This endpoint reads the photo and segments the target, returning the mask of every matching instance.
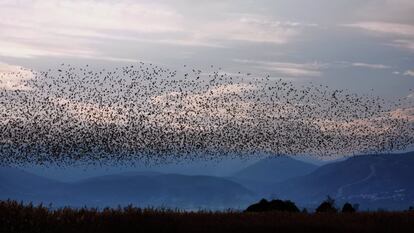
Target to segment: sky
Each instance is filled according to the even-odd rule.
[[[409,90],[414,84],[414,1],[408,0],[312,0],[222,0],[204,1],[176,0],[144,1],[46,0],[0,0],[0,71],[9,70],[19,66],[43,70],[60,62],[81,63],[130,63],[138,61],[152,62],[169,67],[181,67],[185,63],[202,69],[212,64],[223,67],[224,71],[230,72],[242,71],[300,82],[317,82],[326,83],[335,88],[351,89],[356,92],[365,92],[373,88],[380,96],[404,96],[413,95]]]
[[[167,67],[179,69],[185,64],[205,70],[212,65],[222,68],[224,72],[233,73],[240,71],[277,79],[281,78],[294,82],[312,82],[328,84],[333,88],[347,89],[359,93],[365,93],[373,89],[375,94],[382,97],[398,98],[403,97],[414,98],[414,64],[414,1],[410,0],[256,0],[179,0],[139,1],[123,0],[119,1],[107,0],[0,0],[0,73],[17,70],[21,67],[44,71],[61,63],[110,65],[135,63],[139,61],[155,63]],[[14,81],[0,75],[3,85]]]

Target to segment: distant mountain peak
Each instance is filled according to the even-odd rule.
[[[339,201],[345,202],[360,203],[362,208],[378,208],[405,209],[414,203],[414,186],[412,180],[414,177],[414,152],[399,154],[378,154],[362,155],[351,157],[343,161],[337,162],[322,166],[308,175],[291,179],[275,185],[274,190],[274,194],[279,197],[288,198],[303,204],[307,204],[318,203],[326,197],[326,195],[331,195]]]
[[[279,156],[270,156],[263,159],[239,171],[232,176],[234,177],[249,180],[254,180],[264,182],[278,182],[298,176],[306,175],[315,170],[317,166],[309,163],[297,160],[289,156],[281,155]]]

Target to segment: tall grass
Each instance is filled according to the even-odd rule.
[[[53,210],[44,206],[25,205],[15,201],[0,201],[0,233],[12,232],[25,233],[37,232],[41,233],[94,232],[104,233],[109,232],[200,232],[212,232],[217,233],[224,232],[237,233],[250,232],[254,233],[269,232],[299,232],[303,233],[310,232],[380,232],[414,232],[414,212],[373,212],[346,214],[336,213],[316,213],[318,214],[273,212],[267,213],[246,213],[233,211],[219,212],[202,211],[198,212],[186,212],[177,210],[161,209],[141,209],[130,206],[125,208],[99,210],[82,208],[78,209],[64,208]]]

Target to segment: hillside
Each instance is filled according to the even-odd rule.
[[[253,192],[239,184],[223,178],[208,176],[192,176],[173,174],[139,173],[133,173],[114,175],[95,177],[71,183],[58,182],[31,174],[14,168],[2,168],[0,174],[1,185],[0,194],[1,199],[11,199],[37,203],[51,203],[55,206],[67,206],[80,207],[85,205],[91,207],[104,207],[108,206],[115,207],[119,205],[125,206],[129,204],[144,207],[148,206],[193,209],[210,209],[243,208],[258,197]]]
[[[256,191],[263,195],[267,195],[270,192],[272,184],[290,179],[296,177],[306,175],[310,173],[318,168],[318,166],[308,163],[297,160],[288,156],[274,156],[272,157],[268,157],[253,164],[241,170],[236,173],[230,178],[234,181],[238,182],[251,189]]]
[[[308,175],[294,178],[274,184],[273,194],[276,196],[290,199],[304,205],[314,206],[329,195],[337,199],[338,202],[345,202],[360,203],[362,208],[367,209],[374,208],[405,209],[414,203],[414,184],[412,180],[414,177],[414,152],[402,154],[374,155],[356,156],[343,161],[322,166]]]

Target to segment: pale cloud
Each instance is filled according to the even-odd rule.
[[[20,71],[22,68],[18,66],[10,65],[5,63],[1,63],[0,61],[0,73],[11,73]]]
[[[142,32],[168,32],[181,30],[180,22],[183,18],[173,10],[164,5],[147,2],[136,3],[132,1],[122,1],[118,2],[106,1],[85,0],[81,1],[77,0],[73,1],[63,0],[54,1],[48,0],[41,1],[26,1],[22,4],[16,4],[5,8],[2,20],[3,23],[10,23],[19,26],[23,26],[37,29],[41,28],[68,35],[79,35],[81,36],[94,34],[99,30],[128,30]]]
[[[378,22],[374,21],[372,22],[360,22],[352,24],[348,24],[344,26],[348,26],[365,30],[369,32],[375,33],[379,36],[387,36],[392,38],[391,42],[387,43],[389,45],[395,47],[404,49],[410,51],[414,51],[414,25],[408,24],[395,23],[383,22]]]
[[[390,45],[395,47],[407,49],[414,52],[414,38],[411,40],[406,40],[400,39],[394,40],[394,41],[390,43]]]
[[[314,70],[305,69],[301,66],[296,64],[274,64],[276,65],[272,67],[268,67],[268,70],[275,71],[283,75],[286,75],[290,77],[302,77],[300,76],[309,77],[320,77],[322,73],[320,71]]]
[[[279,62],[258,61],[250,60],[243,60],[235,59],[234,61],[242,63],[255,64],[262,69],[275,72],[281,75],[284,75],[288,77],[318,77],[322,76],[322,70],[328,67],[330,65],[316,62],[308,63],[301,63]]]
[[[330,76],[330,81],[341,80],[365,69],[371,69],[377,72],[363,73],[368,77],[367,82],[358,84],[356,90],[371,86],[369,76],[374,74],[377,79],[387,79],[395,69],[402,76],[406,70],[412,68],[409,63],[414,53],[414,22],[407,12],[414,7],[412,0],[381,0],[377,3],[373,1],[341,0],[337,1],[317,0],[310,2],[304,2],[299,0],[255,1],[200,1],[180,0],[176,1],[124,0],[117,1],[109,0],[102,1],[94,0],[0,0],[0,56],[2,60],[12,63],[45,68],[51,65],[48,61],[59,60],[71,62],[81,59],[130,62],[141,60],[169,66],[180,66],[184,63],[202,67],[207,64],[219,65],[229,71],[240,71],[256,75],[267,73],[271,76],[301,81],[298,77],[310,78]],[[234,58],[252,60],[248,62],[233,62]],[[380,88],[384,93],[390,91],[383,84]],[[312,61],[323,61],[329,63],[329,67],[319,63]],[[349,61],[336,65],[335,61]],[[330,10],[321,12],[322,6]],[[353,87],[350,83],[346,88]]]
[[[414,70],[408,70],[403,74],[406,76],[410,76],[414,77]]]
[[[374,32],[387,34],[394,35],[403,36],[414,37],[414,26],[412,25],[407,24],[403,24],[384,22],[359,22],[357,23],[345,25],[348,26],[363,29]]]
[[[372,69],[388,69],[392,67],[385,65],[381,64],[377,64],[361,63],[352,63],[352,66],[356,67],[360,67]]]
[[[136,3],[129,1],[116,2],[88,0],[84,1],[68,1],[64,0],[56,1],[47,0],[43,1],[32,1],[31,0],[2,3],[0,9],[0,19],[2,30],[0,30],[0,55],[18,57],[49,56],[64,56],[97,57],[102,56],[94,46],[98,39],[112,39],[125,32],[141,34],[151,33],[158,34],[182,31],[181,25],[182,17],[173,10],[165,6],[147,2]]]
[[[228,20],[221,22],[215,22],[202,27],[202,31],[196,32],[195,37],[204,40],[214,39],[219,40],[235,40],[255,42],[262,42],[279,44],[283,44],[289,42],[294,37],[299,35],[299,31],[298,28],[301,24],[290,22],[284,22],[276,21],[258,16],[250,16],[248,17],[244,17]]]
[[[160,43],[168,45],[207,47],[227,47],[234,41],[281,44],[287,43],[299,35],[302,27],[317,26],[315,25],[288,21],[284,22],[275,20],[270,17],[254,15],[229,15],[217,19],[213,18],[199,22],[194,22],[197,16],[183,16],[172,4],[148,1],[100,1],[92,0],[76,1],[60,0],[56,1],[48,0],[39,1],[33,0],[26,0],[22,1],[8,1],[0,3],[0,25],[2,29],[0,33],[0,56],[29,58],[39,56],[114,57],[110,54],[105,54],[98,49],[99,44],[103,44],[110,49],[114,40],[134,46],[138,43]]]
[[[24,43],[9,41],[0,41],[0,55],[2,56],[24,58],[31,58],[37,56],[73,56],[82,57],[96,55],[94,51],[85,47],[80,46],[76,46],[76,43],[70,45],[69,41],[57,37],[53,39],[57,41],[56,45],[50,44],[39,44],[29,43]],[[44,42],[47,43],[47,41]]]
[[[24,85],[24,80],[28,80],[33,78],[34,73],[32,70],[26,69],[20,66],[11,65],[4,63],[0,63],[0,89],[15,90],[27,90],[31,89],[28,86]]]

